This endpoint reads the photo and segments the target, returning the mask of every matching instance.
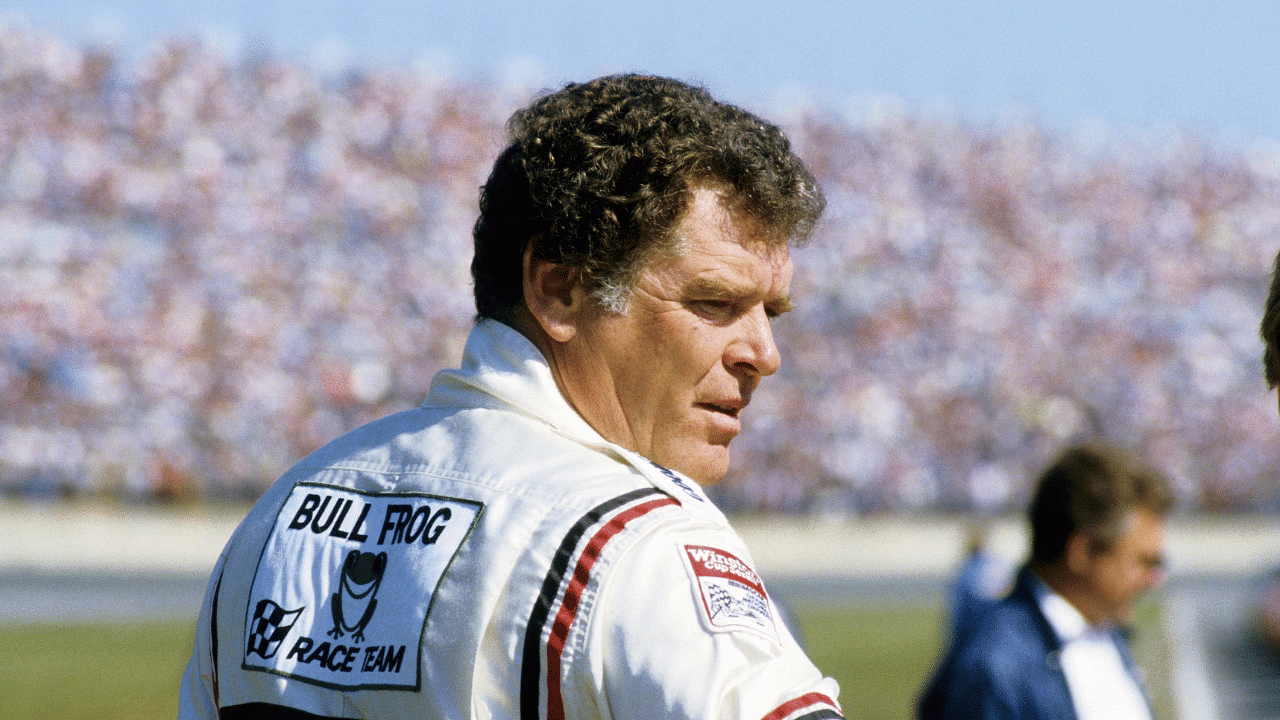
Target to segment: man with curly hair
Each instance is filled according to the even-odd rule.
[[[836,683],[815,668],[789,633],[741,541],[701,488],[721,480],[750,395],[781,363],[769,324],[791,307],[789,248],[807,238],[823,207],[821,191],[778,128],[685,82],[624,74],[566,86],[516,113],[509,124],[510,140],[482,191],[472,267],[478,316],[459,368],[437,373],[425,404],[344,435],[300,462],[267,492],[229,542],[213,574],[182,689],[180,718],[446,717],[451,718],[840,718]]]

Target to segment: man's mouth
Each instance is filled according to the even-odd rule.
[[[727,415],[733,418],[738,418],[742,410],[746,405],[746,401],[732,401],[730,402],[713,402],[701,403],[700,406],[709,410]]]

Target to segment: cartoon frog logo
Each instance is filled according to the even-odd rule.
[[[364,630],[374,613],[377,605],[376,595],[388,563],[387,553],[361,553],[353,549],[347,556],[340,573],[340,586],[338,591],[332,595],[331,602],[334,626],[327,634],[337,639],[349,631],[356,642],[364,641]],[[354,625],[347,624],[346,618],[359,616]]]

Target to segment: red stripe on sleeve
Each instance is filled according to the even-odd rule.
[[[564,720],[563,698],[561,692],[561,658],[570,628],[575,617],[583,591],[590,577],[590,571],[608,541],[624,529],[629,522],[660,507],[679,504],[675,499],[667,497],[643,503],[620,513],[598,530],[588,543],[579,557],[574,572],[566,589],[560,609],[556,616],[547,645],[547,720]]]
[[[767,715],[761,720],[780,720],[802,709],[813,705],[824,704],[836,709],[840,708],[832,699],[820,693],[813,692],[786,702]]]

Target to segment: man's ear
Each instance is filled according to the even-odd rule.
[[[577,333],[579,316],[586,300],[586,294],[580,283],[580,268],[554,263],[534,258],[531,244],[526,248],[523,258],[523,291],[525,303],[534,319],[548,337],[557,342],[566,342]]]
[[[1071,534],[1067,542],[1065,550],[1065,558],[1067,567],[1073,575],[1079,576],[1086,573],[1096,554],[1096,543],[1086,532],[1078,531]]]

